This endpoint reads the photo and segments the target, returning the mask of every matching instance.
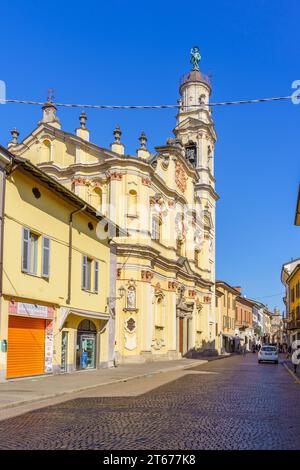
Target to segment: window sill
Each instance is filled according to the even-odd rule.
[[[38,274],[27,272],[22,270],[21,272],[25,275],[26,275],[37,278],[42,279],[46,281],[49,281],[49,277],[46,277]]]
[[[96,291],[86,290],[88,289],[86,289],[82,289],[82,291],[87,293],[96,295],[100,293]]]

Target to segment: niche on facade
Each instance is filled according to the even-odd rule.
[[[132,311],[137,311],[136,298],[136,290],[135,281],[132,279],[131,279],[128,284],[129,284],[127,288],[126,303],[125,311],[129,310]]]
[[[155,287],[153,304],[154,308],[154,331],[152,343],[152,347],[156,350],[162,349],[165,345],[165,295],[161,289],[159,282]]]

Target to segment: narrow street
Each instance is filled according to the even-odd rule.
[[[150,449],[154,450],[173,449],[183,450],[190,449],[300,449],[300,386],[282,365],[283,357],[279,365],[267,364],[257,365],[257,355],[250,353],[245,356],[235,356],[210,362],[190,369],[179,378],[170,382],[138,396],[134,396],[134,389],[143,391],[143,383],[149,382],[152,377],[129,381],[133,396],[102,396],[104,387],[84,393],[79,397],[56,405],[43,408],[0,422],[0,449]],[[115,393],[122,395],[122,389],[126,384],[114,385]]]

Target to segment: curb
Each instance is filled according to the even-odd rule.
[[[118,383],[125,382],[136,379],[146,377],[150,375],[155,375],[161,373],[169,372],[179,370],[189,369],[190,367],[194,367],[199,360],[194,360],[192,364],[185,365],[173,367],[166,369],[162,369],[133,376],[125,377],[121,379],[110,380],[106,382],[98,384],[76,388],[71,390],[60,392],[45,396],[34,398],[29,400],[25,400],[3,405],[0,405],[0,411],[25,405],[30,404],[37,402],[43,402],[43,401],[63,396],[70,394],[77,393],[99,387],[113,384]],[[203,365],[209,361],[205,360],[200,360],[203,362],[199,366]]]
[[[293,372],[286,363],[283,363],[283,365],[285,368],[296,382],[297,383],[300,385],[300,380]]]

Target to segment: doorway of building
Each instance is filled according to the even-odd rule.
[[[92,369],[96,367],[96,329],[95,325],[92,321],[88,320],[84,320],[78,325],[77,335],[76,358],[76,368],[79,370]]]

